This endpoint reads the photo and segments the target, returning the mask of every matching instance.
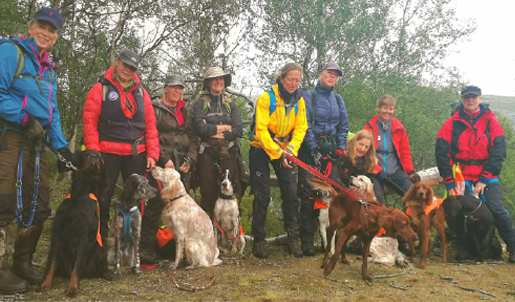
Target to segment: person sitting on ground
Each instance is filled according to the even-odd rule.
[[[387,185],[402,197],[404,196],[414,182],[420,181],[420,176],[415,172],[412,160],[408,137],[404,125],[397,119],[393,117],[395,111],[396,100],[392,95],[384,95],[377,100],[377,110],[379,113],[368,122],[363,129],[373,132],[376,154],[381,170],[377,175],[371,176],[377,200],[384,204],[384,194],[383,185]]]

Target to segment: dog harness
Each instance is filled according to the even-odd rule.
[[[238,218],[239,231],[237,235],[236,233],[236,236],[232,238],[228,238],[221,226],[220,226],[217,218],[215,213],[213,213],[213,217],[216,225],[224,237],[228,240],[233,240],[244,234],[243,228],[242,227],[240,218]]]
[[[122,242],[127,243],[129,243],[133,241],[131,224],[132,220],[132,216],[137,212],[138,212],[138,208],[136,206],[131,209],[133,210],[125,211],[125,210],[121,205],[117,205],[120,212],[123,216],[123,222],[124,220],[123,227],[123,233]]]
[[[32,223],[34,218],[35,211],[38,203],[37,200],[39,190],[40,178],[40,152],[42,148],[40,141],[36,142],[35,151],[36,151],[35,166],[34,187],[34,191],[31,203],[29,219],[26,224],[23,220],[23,206],[22,189],[23,167],[23,157],[25,141],[25,135],[23,138],[21,151],[20,152],[17,170],[17,180],[16,184],[17,190],[17,208],[15,213],[17,218],[17,222],[20,227],[25,228],[29,227]]]
[[[98,243],[101,247],[103,247],[102,238],[100,234],[100,211],[98,199],[96,197],[93,193],[89,193],[89,198],[95,201],[96,205],[96,209],[95,210],[98,222],[97,232],[96,239]],[[71,194],[69,194],[69,195],[65,197],[65,199],[69,199],[71,198]]]
[[[428,216],[431,212],[436,210],[439,209],[442,204],[444,199],[434,196],[432,197],[432,201],[430,204],[426,204],[425,208],[424,209],[425,215]],[[413,215],[412,214],[409,207],[408,208],[405,213],[409,216]]]
[[[476,221],[479,219],[477,218],[476,218],[472,215],[475,213],[480,209],[483,203],[480,199],[479,201],[479,205],[473,211],[466,215],[464,213],[464,232],[467,233],[468,229],[467,227],[469,219],[471,221]]]

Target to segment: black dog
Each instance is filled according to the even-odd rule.
[[[103,190],[105,183],[105,171],[100,153],[92,150],[75,153],[73,163],[80,169],[73,174],[71,194],[63,201],[57,210],[52,229],[51,245],[47,263],[46,276],[41,288],[46,291],[50,288],[54,274],[65,277],[71,277],[66,295],[72,297],[78,294],[79,279],[87,277],[106,277],[108,272],[106,255],[101,240],[99,231],[98,200],[102,196],[95,195]]]
[[[139,249],[142,218],[138,206],[143,200],[147,201],[156,196],[157,190],[150,185],[145,177],[137,174],[132,174],[127,180],[124,185],[121,197],[117,201],[117,212],[111,222],[110,229],[114,243],[110,245],[114,250],[114,269],[113,278],[117,279],[121,277],[120,268],[120,263],[123,262],[131,267],[135,275],[141,275]]]
[[[492,213],[485,204],[479,199],[472,196],[465,195],[463,196],[449,196],[443,203],[447,224],[452,231],[456,234],[456,238],[458,245],[458,252],[456,258],[459,262],[467,258],[467,252],[480,262],[487,258],[501,259],[502,251],[499,242],[494,234],[495,230],[495,222]]]

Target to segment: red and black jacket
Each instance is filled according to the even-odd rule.
[[[405,173],[409,175],[410,173],[414,172],[409,142],[406,130],[403,124],[396,118],[392,117],[391,119],[392,135],[392,141]],[[366,124],[363,130],[367,130],[372,132],[375,139],[375,147],[377,150],[378,144],[378,131],[377,124],[379,116],[380,115],[376,115]]]
[[[494,113],[485,106],[480,104],[481,110],[475,121],[471,124],[468,120],[461,103],[458,109],[444,124],[438,133],[436,145],[436,159],[440,174],[443,177],[446,184],[454,181],[453,178],[452,167],[455,163],[459,163],[465,180],[474,181],[478,181],[487,184],[493,179],[498,178],[502,168],[502,164],[506,158],[506,141],[504,136],[504,132]]]

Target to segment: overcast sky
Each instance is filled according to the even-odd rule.
[[[470,37],[470,41],[458,44],[456,48],[460,53],[453,54],[445,61],[447,66],[456,66],[465,80],[471,84],[479,86],[485,94],[492,95],[515,96],[515,0],[453,0],[452,5],[456,6],[458,18],[474,18],[478,27]]]

